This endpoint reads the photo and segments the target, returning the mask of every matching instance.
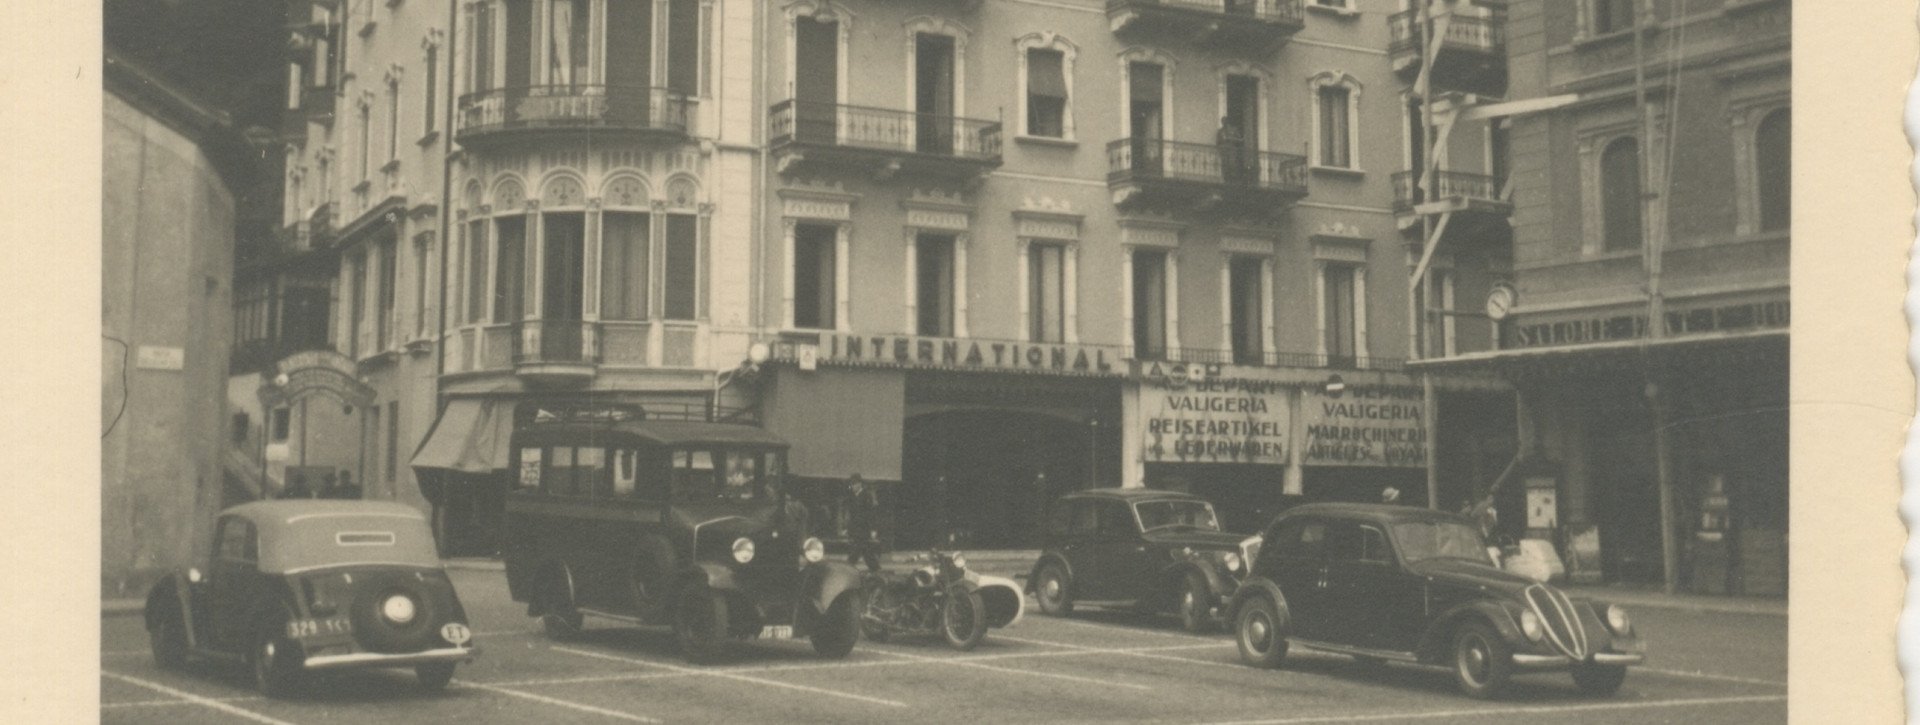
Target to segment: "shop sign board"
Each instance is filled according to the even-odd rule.
[[[1289,398],[1298,383],[1258,375],[1259,371],[1175,363],[1142,363],[1140,394],[1144,460],[1156,463],[1229,463],[1284,464],[1289,460],[1290,415]]]
[[[1372,466],[1420,468],[1426,465],[1427,433],[1424,422],[1424,393],[1420,387],[1408,385],[1348,384],[1342,391],[1333,394],[1317,388],[1303,388],[1302,423],[1306,429],[1303,464],[1310,466]]]
[[[1046,343],[891,335],[836,334],[822,334],[812,353],[818,364],[843,364],[935,369],[1094,375],[1122,375],[1126,369],[1113,350],[1101,347],[1059,343]],[[779,343],[775,356],[805,362],[804,344]]]

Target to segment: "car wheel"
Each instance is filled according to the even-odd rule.
[[[1286,656],[1288,649],[1278,608],[1272,599],[1264,595],[1256,595],[1249,598],[1240,608],[1235,621],[1236,638],[1240,654],[1243,660],[1256,666],[1270,668],[1279,666]]]
[[[1590,664],[1577,666],[1571,672],[1573,680],[1582,691],[1594,695],[1613,695],[1623,683],[1627,668],[1623,665],[1608,665]]]
[[[726,625],[726,602],[724,596],[701,584],[688,584],[683,586],[677,599],[674,614],[673,629],[684,656],[697,663],[711,662],[723,652],[725,641],[722,635]]]
[[[836,598],[817,622],[810,639],[817,654],[830,658],[844,658],[852,651],[860,635],[859,618],[859,605],[863,597],[858,590],[850,590],[842,593]]]
[[[977,592],[957,586],[949,590],[943,609],[941,631],[944,638],[951,647],[961,651],[971,651],[983,640],[987,629],[984,612],[984,604]]]
[[[180,669],[186,664],[188,648],[184,626],[177,612],[166,612],[149,632],[151,652],[158,667],[165,669]]]
[[[427,663],[416,666],[415,671],[420,686],[427,691],[436,692],[444,689],[449,683],[455,671],[455,663],[447,662],[440,663]]]
[[[1204,633],[1212,628],[1212,592],[1205,578],[1199,573],[1189,571],[1182,581],[1176,604],[1182,627],[1188,633]]]
[[[1485,699],[1496,697],[1507,686],[1513,667],[1509,647],[1490,627],[1478,622],[1469,622],[1457,629],[1453,635],[1454,671],[1455,679],[1461,691],[1472,697]]]
[[[269,634],[261,637],[252,649],[248,658],[256,688],[261,694],[271,698],[279,698],[290,694],[298,683],[299,667],[289,643],[276,635]]]
[[[1074,608],[1065,572],[1057,563],[1049,563],[1041,567],[1034,580],[1037,603],[1041,612],[1051,615],[1062,616],[1070,615]]]
[[[545,596],[544,611],[541,617],[541,625],[547,637],[559,641],[568,641],[578,638],[584,628],[584,617],[576,608],[573,600],[571,574],[562,566],[551,576]]]

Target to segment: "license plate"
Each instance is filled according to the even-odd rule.
[[[332,618],[328,619],[303,619],[290,621],[287,626],[288,634],[290,638],[298,638],[321,635],[349,634],[352,630],[351,621],[346,618]]]
[[[792,625],[769,625],[763,627],[760,633],[759,637],[763,639],[791,639],[793,635]]]

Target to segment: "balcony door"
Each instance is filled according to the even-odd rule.
[[[585,231],[584,214],[577,212],[543,213],[542,308],[541,354],[544,360],[577,360],[582,354],[581,323],[583,318],[584,242]]]
[[[607,48],[605,75],[608,88],[610,121],[622,126],[651,127],[651,74],[652,52],[651,3],[627,1],[607,3]]]
[[[833,144],[836,139],[836,122],[838,95],[838,22],[816,20],[811,17],[796,17],[795,22],[795,64],[793,89],[796,139],[803,142]]]
[[[1257,179],[1258,169],[1256,161],[1260,147],[1260,103],[1259,80],[1254,76],[1230,75],[1226,77],[1225,94],[1226,115],[1223,120],[1222,139],[1223,180],[1229,183],[1245,184]]]
[[[1163,67],[1155,63],[1131,62],[1128,67],[1129,99],[1129,136],[1132,140],[1132,167],[1135,172],[1158,176],[1164,168],[1163,149],[1165,118],[1163,91]]]
[[[916,150],[922,153],[949,155],[954,151],[955,64],[954,41],[950,36],[922,33],[916,35],[915,101],[916,123]]]

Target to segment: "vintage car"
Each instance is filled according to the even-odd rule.
[[[1466,517],[1417,507],[1374,504],[1310,504],[1294,508],[1273,520],[1250,555],[1252,571],[1230,607],[1242,659],[1259,666],[1278,666],[1291,644],[1351,655],[1370,665],[1393,661],[1449,666],[1460,690],[1473,697],[1496,697],[1517,671],[1569,670],[1578,688],[1594,694],[1611,694],[1622,684],[1627,666],[1642,663],[1644,649],[1625,610],[1606,603],[1572,599],[1556,588],[1500,569],[1491,558],[1479,529]]]
[[[265,695],[280,696],[298,685],[306,672],[352,668],[413,667],[423,687],[434,691],[448,684],[456,665],[478,655],[464,611],[443,568],[424,516],[411,507],[384,501],[284,500],[247,503],[223,511],[216,520],[210,565],[169,575],[152,587],[143,610],[154,657],[162,667],[181,667],[191,656],[242,662],[251,667],[256,685]]]
[[[806,508],[783,492],[787,443],[763,429],[749,425],[648,417],[643,408],[543,406],[513,432],[510,462],[517,474],[506,503],[504,560],[510,594],[558,640],[577,636],[588,614],[630,624],[670,624],[685,656],[698,662],[715,658],[734,640],[808,637],[819,655],[846,656],[859,638],[860,575],[845,563],[826,561],[822,542],[810,535]]]
[[[1249,537],[1222,532],[1210,503],[1199,497],[1178,492],[1137,488],[1083,490],[1062,497],[1052,504],[1045,533],[1045,546],[1028,580],[1040,612],[1057,615],[1069,615],[1077,604],[1132,607],[1138,610],[1175,613],[1188,631],[1203,631],[1213,626],[1246,574],[1244,545]]]

